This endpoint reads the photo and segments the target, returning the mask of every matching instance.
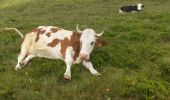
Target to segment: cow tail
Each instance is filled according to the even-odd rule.
[[[8,31],[9,30],[15,30],[21,37],[22,39],[24,37],[22,33],[16,28],[5,28],[3,29]]]

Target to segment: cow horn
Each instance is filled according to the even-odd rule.
[[[77,24],[77,29],[76,27],[77,32],[81,33],[84,32],[79,29],[79,24]]]
[[[103,35],[104,31],[98,34],[95,35],[99,37]]]

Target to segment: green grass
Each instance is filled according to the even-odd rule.
[[[34,58],[22,71],[17,72],[13,69],[17,62],[17,56],[20,51],[20,45],[22,41],[19,35],[10,30],[10,32],[0,31],[0,100],[40,100],[108,100],[166,100],[170,99],[170,11],[169,13],[170,5],[170,0],[142,0],[142,3],[146,6],[143,12],[139,13],[133,13],[121,15],[118,12],[119,7],[123,5],[136,3],[136,0],[56,0],[1,0],[0,7],[0,28],[9,27],[16,27],[25,34],[34,28],[40,25],[52,25],[71,30],[75,30],[76,25],[79,24],[81,29],[88,28],[86,27],[92,28],[98,32],[105,31],[103,38],[110,44],[106,47],[96,47],[91,55],[91,59],[96,69],[103,74],[101,77],[96,77],[91,75],[88,70],[84,68],[81,64],[72,66],[72,80],[69,82],[64,81],[63,76],[66,67],[64,62],[57,60],[52,60],[41,58]]]

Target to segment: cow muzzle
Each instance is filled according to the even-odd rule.
[[[87,62],[89,61],[88,56],[87,54],[82,53],[79,55],[80,59],[81,59]]]

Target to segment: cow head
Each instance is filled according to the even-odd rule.
[[[81,59],[85,60],[89,60],[90,55],[93,50],[93,49],[95,45],[95,44],[100,46],[104,46],[106,44],[105,41],[104,41],[98,37],[103,36],[101,35],[105,32],[103,30],[103,32],[98,34],[92,29],[90,29],[88,28],[82,31],[78,28],[78,24],[77,26],[77,31],[81,34],[80,41],[81,46],[80,53],[79,55]]]
[[[137,10],[141,11],[144,6],[143,4],[139,3],[137,5]]]

